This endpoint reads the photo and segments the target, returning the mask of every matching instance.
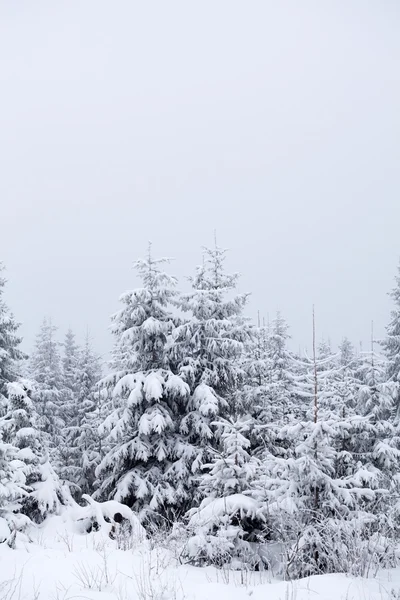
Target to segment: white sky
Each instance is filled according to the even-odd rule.
[[[117,309],[119,294],[137,284],[130,263],[145,252],[148,238],[153,241],[155,254],[176,257],[171,271],[182,279],[201,261],[201,245],[211,245],[216,228],[220,245],[230,248],[229,269],[242,272],[241,291],[252,291],[249,315],[273,313],[279,307],[290,323],[295,346],[310,346],[312,303],[316,305],[318,333],[338,342],[345,333],[355,342],[368,340],[371,319],[375,320],[377,337],[383,334],[391,304],[386,292],[391,289],[400,253],[400,3],[396,0],[275,1],[211,0],[194,1],[76,0],[23,1],[0,0],[0,189],[1,221],[0,256],[7,266],[7,301],[20,321],[28,350],[44,315],[50,315],[62,334],[69,325],[82,337],[88,324],[101,353],[110,350],[109,315]]]

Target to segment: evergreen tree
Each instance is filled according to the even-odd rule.
[[[56,327],[51,322],[44,318],[40,331],[37,336],[34,351],[31,357],[29,373],[30,377],[35,383],[35,396],[36,408],[39,415],[38,427],[44,434],[45,443],[49,447],[51,460],[56,470],[61,466],[58,448],[62,445],[62,436],[65,425],[63,418],[62,393],[63,388],[61,364],[59,349],[59,345],[55,338]]]
[[[355,364],[356,357],[355,356],[355,351],[353,345],[347,337],[344,337],[339,347],[339,361],[340,365],[346,368],[349,368]]]
[[[358,462],[357,445],[356,440],[362,430],[367,424],[366,420],[357,413],[358,396],[361,383],[357,376],[357,363],[353,347],[348,339],[344,338],[339,347],[339,354],[334,375],[330,380],[331,389],[330,400],[330,408],[342,423],[341,431],[336,441],[337,445],[336,472],[337,476],[344,477],[355,472]]]
[[[23,470],[23,465],[18,456],[19,452],[17,448],[11,444],[4,442],[2,432],[2,420],[0,420],[0,543],[7,541],[12,544],[12,535],[16,530],[21,529],[30,522],[21,518],[19,513],[21,508],[21,499],[27,494],[25,476]]]
[[[265,456],[258,481],[254,487],[253,498],[269,505],[269,520],[267,530],[273,538],[283,542],[286,551],[285,576],[290,578],[351,569],[356,539],[363,541],[366,535],[365,526],[368,521],[368,506],[375,498],[375,493],[368,488],[368,479],[364,475],[364,469],[353,461],[352,468],[340,475],[337,468],[339,448],[343,435],[351,426],[347,419],[343,420],[337,412],[334,387],[338,371],[335,367],[330,349],[325,344],[317,360],[314,330],[313,359],[304,362],[305,372],[300,393],[305,405],[308,398],[309,406],[304,408],[302,420],[284,426],[279,434],[281,439],[287,440],[288,451],[285,457],[271,455]],[[361,519],[360,506],[364,512]]]
[[[225,274],[224,265],[226,251],[217,246],[213,249],[205,249],[203,265],[197,268],[196,275],[191,279],[192,291],[180,297],[178,305],[183,312],[190,316],[174,330],[172,349],[179,373],[190,389],[190,398],[186,413],[182,414],[180,429],[191,449],[192,460],[190,468],[193,475],[201,473],[202,466],[210,461],[211,457],[210,449],[216,446],[215,428],[211,424],[220,417],[237,415],[243,402],[239,397],[240,385],[244,377],[244,372],[240,364],[245,342],[249,337],[249,328],[243,320],[242,312],[247,300],[247,294],[235,294],[238,274],[231,275]]]
[[[255,472],[258,461],[250,455],[250,441],[248,435],[251,425],[251,419],[241,419],[233,422],[222,418],[214,424],[219,430],[220,450],[214,451],[214,460],[207,466],[208,470],[202,479],[201,486],[204,496],[210,499],[223,497],[248,491]]]
[[[293,374],[293,360],[291,354],[287,348],[287,342],[290,337],[288,333],[288,325],[279,312],[278,312],[271,325],[271,329],[268,344],[269,363],[270,373],[269,389],[267,393],[269,402],[274,406],[275,419],[283,424],[288,422],[292,410],[294,377]]]
[[[87,335],[83,349],[79,353],[77,369],[78,374],[77,381],[77,407],[75,431],[73,437],[73,446],[77,469],[76,482],[83,493],[90,493],[94,492],[95,470],[103,458],[100,435],[98,429],[101,424],[102,415],[100,394],[96,387],[101,375],[101,367],[99,357],[94,353],[89,335]]]
[[[394,409],[394,400],[396,392],[395,383],[386,380],[386,363],[374,351],[373,346],[371,352],[363,354],[360,373],[362,382],[359,390],[358,403],[358,413],[367,418],[368,424],[358,438],[359,452],[365,465],[375,477],[374,487],[382,487],[391,488],[398,471],[398,466],[400,458],[398,428],[398,424],[393,423]]]
[[[346,570],[350,569],[357,535],[368,521],[359,509],[363,502],[370,502],[374,497],[374,493],[365,486],[358,473],[352,477],[341,478],[336,476],[335,467],[337,455],[335,448],[340,431],[336,419],[322,415],[317,422],[309,421],[287,426],[282,432],[293,444],[293,454],[288,458],[270,457],[261,474],[258,493],[254,491],[254,497],[269,504],[269,521],[267,531],[271,532],[272,538],[284,543],[286,555],[284,562],[286,571],[285,576],[289,578]]]
[[[263,455],[266,449],[270,452],[276,453],[277,422],[278,414],[277,406],[272,402],[270,396],[272,376],[271,359],[269,344],[269,330],[264,326],[259,325],[253,329],[251,337],[246,343],[242,365],[245,375],[242,395],[244,399],[244,407],[247,414],[251,415],[252,419],[249,435],[253,453],[259,457]]]
[[[123,368],[103,381],[115,403],[115,409],[106,420],[102,428],[109,434],[106,442],[111,447],[96,471],[99,481],[97,496],[115,499],[127,503],[144,516],[152,511],[168,518],[184,510],[188,502],[191,483],[190,462],[194,461],[193,452],[179,432],[179,415],[185,413],[189,389],[186,383],[170,370],[169,339],[175,323],[169,308],[176,295],[176,280],[159,269],[166,259],[153,259],[149,250],[147,259],[136,261],[135,266],[143,283],[141,287],[122,295],[123,308],[113,316],[114,330],[119,350],[125,351],[120,363]]]
[[[4,289],[6,281],[1,275],[5,267],[0,262],[0,417],[7,409],[7,384],[14,381],[17,378],[19,369],[18,362],[26,358],[19,348],[21,340],[17,333],[19,325],[3,300]]]
[[[254,337],[255,342],[250,346],[251,350],[247,358],[247,381],[245,387],[245,392],[250,413],[254,419],[251,438],[254,452],[260,457],[270,453],[283,455],[286,451],[286,441],[280,439],[278,433],[283,424],[288,422],[293,418],[295,395],[294,397],[295,386],[294,363],[292,355],[287,348],[288,326],[278,311],[276,318],[268,328],[258,328]]]
[[[38,416],[35,409],[34,394],[30,382],[26,381],[8,384],[9,396],[9,404],[8,411],[1,423],[3,438],[18,449],[16,456],[20,462],[20,467],[24,481],[24,492],[21,496],[20,503],[18,510],[37,523],[41,522],[50,514],[59,513],[62,505],[69,503],[69,492],[61,483],[49,462],[47,452],[42,443],[42,433],[37,429]]]
[[[397,418],[400,418],[400,262],[398,268],[398,274],[395,278],[395,286],[390,295],[394,303],[394,308],[391,313],[391,319],[386,329],[387,333],[386,339],[381,342],[387,361],[387,376],[389,380],[395,384],[397,389],[396,396],[395,409]]]
[[[220,419],[215,425],[220,431],[220,451],[214,451],[214,458],[202,480],[201,487],[204,497],[199,508],[194,508],[189,511],[189,528],[193,532],[185,550],[187,558],[196,564],[214,564],[221,566],[228,564],[236,568],[245,567],[255,568],[261,561],[252,543],[257,542],[264,524],[263,512],[248,495],[259,464],[257,459],[250,455],[250,441],[248,436],[252,420],[240,419],[234,422]]]
[[[58,448],[58,469],[61,478],[76,486],[79,478],[79,464],[80,456],[79,452],[76,448],[75,441],[79,433],[80,419],[80,410],[78,398],[78,390],[79,368],[78,363],[80,350],[75,340],[75,336],[70,328],[66,334],[63,346],[64,351],[62,359],[62,367],[61,400],[59,404],[59,411],[60,417],[64,425]]]

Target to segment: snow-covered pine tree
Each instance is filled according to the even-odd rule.
[[[287,348],[288,332],[288,325],[279,313],[268,328],[264,327],[257,328],[252,342],[247,345],[248,349],[245,364],[245,368],[247,376],[244,389],[249,413],[254,417],[251,437],[253,450],[257,456],[262,457],[266,452],[281,455],[285,453],[285,440],[279,439],[278,433],[283,424],[292,419],[294,415],[294,361]]]
[[[367,487],[361,473],[341,478],[336,475],[337,439],[341,431],[335,417],[319,413],[318,422],[306,421],[285,427],[282,433],[292,444],[293,452],[289,458],[271,457],[264,462],[258,490],[253,492],[253,497],[261,503],[267,502],[269,508],[267,532],[271,539],[283,543],[285,577],[294,578],[330,572],[350,571],[354,568],[355,574],[360,566],[357,562],[356,542],[366,541],[363,529],[368,523],[368,514],[364,507],[375,498],[374,492]]]
[[[360,370],[361,382],[358,401],[358,410],[360,414],[369,418],[371,426],[365,433],[365,438],[361,446],[368,463],[386,471],[388,476],[397,471],[400,454],[394,447],[393,442],[396,431],[393,425],[395,387],[392,382],[386,380],[386,363],[373,349],[369,352],[364,354]]]
[[[244,377],[244,373],[240,363],[245,343],[249,336],[249,327],[243,319],[242,314],[248,295],[235,293],[239,274],[230,275],[225,272],[224,265],[226,251],[216,245],[214,249],[205,249],[203,264],[197,268],[196,275],[190,279],[193,291],[181,295],[178,306],[184,312],[190,316],[174,330],[172,349],[179,373],[190,389],[190,401],[180,423],[180,430],[190,447],[192,458],[190,468],[194,476],[200,475],[203,464],[210,462],[212,447],[216,447],[215,430],[211,423],[217,420],[219,416],[227,417],[236,415],[242,402],[238,395],[240,385]],[[194,503],[199,500],[194,493]]]
[[[12,545],[14,532],[22,529],[29,524],[29,520],[21,518],[20,512],[22,499],[27,493],[23,464],[18,457],[19,449],[3,440],[3,432],[4,416],[0,420],[0,543],[7,542]]]
[[[399,424],[394,418],[395,410],[396,384],[392,381],[387,381],[386,361],[374,351],[374,345],[372,341],[371,351],[363,354],[360,370],[361,385],[359,391],[357,410],[359,414],[367,418],[367,424],[357,437],[358,450],[364,465],[371,473],[371,486],[378,488],[383,488],[395,493],[398,486],[397,475],[400,458],[399,441]]]
[[[63,418],[62,395],[63,388],[61,364],[59,349],[59,344],[55,338],[56,327],[48,320],[44,319],[36,339],[35,347],[30,361],[29,376],[34,383],[36,409],[39,415],[38,427],[44,434],[44,442],[49,449],[51,462],[58,472],[60,464],[58,449],[62,442],[62,435],[65,425]]]
[[[70,328],[66,333],[63,345],[62,368],[63,390],[64,397],[63,402],[63,409],[68,418],[68,422],[73,423],[76,416],[76,407],[77,401],[76,399],[78,387],[77,383],[78,375],[78,365],[80,349],[75,340],[75,335]]]
[[[326,407],[332,404],[332,383],[337,374],[337,356],[332,353],[330,343],[323,340],[315,348],[315,356],[311,357],[306,354],[293,359],[293,386],[292,390],[294,401],[292,420],[297,421],[308,421],[314,419],[315,380],[317,376],[318,384],[319,407]]]
[[[390,566],[391,552],[398,542],[400,531],[400,504],[397,500],[400,492],[400,478],[398,474],[398,467],[400,460],[400,437],[399,424],[396,413],[397,391],[397,383],[387,379],[387,365],[385,360],[375,352],[372,332],[371,351],[361,355],[358,368],[358,376],[361,380],[358,396],[357,411],[363,419],[353,441],[354,450],[363,468],[363,478],[371,489],[376,491],[376,499],[371,511],[374,517],[371,523],[371,535],[375,546],[381,554],[386,566]]]
[[[23,470],[23,464],[18,458],[18,448],[7,440],[5,416],[9,409],[9,396],[8,385],[15,380],[18,374],[20,361],[26,358],[19,348],[21,340],[17,333],[19,325],[5,303],[3,297],[6,280],[1,275],[5,267],[0,262],[0,543],[7,541],[11,544],[14,530],[23,528],[28,522],[19,515],[20,502],[26,493],[26,482]]]
[[[220,449],[214,452],[214,458],[211,464],[207,465],[208,471],[202,479],[201,488],[204,499],[198,508],[192,508],[189,512],[189,528],[192,533],[185,550],[188,559],[196,564],[215,564],[219,566],[228,565],[235,568],[254,568],[260,564],[260,558],[251,542],[257,542],[265,521],[262,507],[248,495],[259,463],[257,459],[251,456],[249,434],[252,418],[229,421],[220,418],[215,424],[219,431]]]
[[[268,346],[268,350],[270,361],[270,377],[269,396],[271,403],[275,406],[276,417],[282,424],[287,423],[292,412],[294,376],[293,373],[293,359],[287,347],[287,342],[290,338],[288,331],[288,325],[279,311],[271,325]]]
[[[262,405],[261,397],[266,394],[266,387],[270,380],[270,373],[269,336],[269,327],[263,326],[258,318],[258,324],[252,328],[252,334],[244,345],[244,349],[242,359],[242,367],[245,374],[243,386],[244,392],[244,408],[245,412],[251,412],[255,405]]]
[[[395,278],[395,288],[389,293],[394,303],[394,307],[391,313],[391,318],[389,323],[386,328],[387,336],[381,343],[387,360],[387,376],[388,380],[396,384],[397,389],[395,406],[396,416],[400,420],[400,263],[399,263],[397,276]]]
[[[190,498],[191,477],[190,464],[195,460],[194,451],[179,433],[179,419],[186,411],[189,389],[187,384],[170,370],[169,339],[175,323],[169,307],[176,297],[176,279],[162,271],[160,267],[168,259],[153,259],[149,248],[147,259],[136,261],[135,266],[143,286],[120,296],[124,307],[113,316],[114,332],[119,350],[125,352],[120,362],[123,369],[103,379],[102,385],[107,387],[115,403],[115,409],[107,418],[102,427],[109,434],[105,442],[111,448],[95,471],[100,485],[95,497],[114,498],[131,506],[144,517],[150,513],[157,514],[170,518],[173,514],[185,511]]]
[[[345,336],[339,346],[339,361],[340,365],[348,369],[354,366],[356,360],[354,347],[350,340]]]
[[[63,345],[62,368],[62,380],[61,399],[59,405],[60,417],[64,424],[58,448],[58,471],[61,478],[69,482],[75,487],[79,478],[79,471],[80,453],[75,444],[75,440],[79,432],[78,379],[79,375],[78,366],[80,348],[78,346],[75,340],[75,335],[70,328],[66,333]]]
[[[316,356],[315,339],[315,327],[313,327],[313,358],[304,364],[311,365],[302,384],[301,396],[304,403],[308,397],[309,406],[304,412],[304,418],[296,423],[290,423],[282,428],[279,436],[288,442],[289,450],[286,457],[265,456],[258,480],[254,486],[253,497],[261,503],[267,503],[269,509],[267,533],[275,540],[283,543],[285,576],[289,578],[351,569],[356,558],[355,549],[367,520],[359,509],[362,503],[363,508],[376,497],[374,492],[368,489],[358,468],[345,477],[338,477],[336,468],[339,440],[343,430],[344,424],[335,412],[332,401],[330,385],[334,371],[331,366],[331,356],[324,354],[319,361]]]
[[[101,368],[100,359],[94,352],[89,335],[87,333],[84,346],[79,354],[77,369],[78,374],[77,381],[77,398],[76,429],[73,438],[73,445],[80,457],[76,462],[78,468],[76,481],[82,492],[91,494],[94,490],[95,470],[103,457],[101,443],[102,441],[98,431],[102,416],[100,394],[96,387],[101,375]]]
[[[234,421],[219,419],[214,425],[218,429],[219,449],[213,451],[213,461],[207,465],[208,469],[201,481],[201,487],[207,503],[213,498],[220,498],[249,491],[251,481],[254,477],[255,469],[258,464],[258,460],[250,455],[250,441],[248,436],[251,425],[251,418],[243,417]]]
[[[329,386],[329,403],[330,409],[337,417],[341,425],[341,430],[337,439],[336,476],[345,477],[354,473],[357,469],[358,460],[355,441],[360,431],[368,422],[357,414],[357,407],[360,382],[357,376],[357,362],[353,346],[348,339],[344,338],[339,347],[339,353],[331,376],[328,380]]]
[[[16,457],[20,462],[20,466],[24,479],[24,493],[21,497],[18,510],[36,523],[40,523],[50,514],[58,514],[62,506],[68,504],[70,498],[69,491],[60,481],[49,462],[47,452],[42,442],[43,434],[37,429],[38,417],[35,409],[34,394],[31,382],[23,380],[8,385],[9,399],[8,411],[0,424],[4,440],[18,449]]]
[[[252,424],[249,434],[251,442],[252,452],[259,457],[263,455],[266,447],[271,452],[275,453],[276,427],[276,421],[277,413],[276,408],[270,401],[269,393],[271,382],[271,359],[269,351],[269,328],[259,324],[253,328],[251,336],[244,346],[244,355],[242,359],[242,367],[245,373],[241,394],[244,400],[243,406],[247,414],[252,416]]]
[[[6,281],[2,274],[4,267],[0,262],[0,417],[4,414],[7,409],[6,403],[7,393],[7,383],[15,381],[18,375],[18,363],[26,357],[20,349],[21,338],[17,334],[19,325],[15,320],[13,315],[9,310],[3,298]]]
[[[318,342],[317,352],[317,356],[322,365],[326,364],[332,357],[332,352],[331,343],[330,339],[325,340],[323,337],[319,343]]]

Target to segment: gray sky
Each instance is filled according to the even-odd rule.
[[[0,188],[1,218],[0,255],[7,267],[7,301],[20,321],[28,350],[44,315],[50,315],[62,333],[70,324],[81,338],[88,324],[100,352],[110,349],[109,315],[118,308],[118,295],[136,284],[131,261],[142,255],[150,238],[156,254],[176,257],[171,272],[182,278],[201,261],[201,245],[211,245],[216,228],[220,245],[230,248],[228,267],[243,274],[240,290],[253,292],[248,314],[283,312],[290,324],[295,346],[311,346],[311,305],[316,304],[318,334],[338,342],[345,333],[355,342],[368,339],[371,318],[375,319],[377,336],[383,334],[391,304],[386,292],[391,289],[400,253],[400,5],[397,0],[275,1],[212,0],[192,1],[74,0],[24,1],[0,0]]]

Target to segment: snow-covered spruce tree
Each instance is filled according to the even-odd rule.
[[[3,297],[6,280],[1,275],[5,267],[0,262],[0,417],[4,414],[7,409],[7,384],[13,381],[17,378],[19,369],[17,364],[26,357],[19,348],[21,340],[17,333],[19,325],[5,303]]]
[[[193,476],[198,477],[202,472],[203,465],[210,462],[212,455],[212,449],[217,443],[216,430],[212,423],[218,420],[219,416],[225,417],[234,416],[241,410],[242,400],[239,396],[239,387],[243,379],[244,373],[240,363],[245,341],[249,336],[249,327],[242,317],[243,308],[246,303],[247,295],[235,293],[238,278],[238,274],[230,275],[225,273],[224,264],[226,251],[215,245],[215,249],[205,249],[203,265],[197,268],[196,275],[190,279],[193,290],[179,298],[179,308],[189,317],[173,331],[173,342],[171,350],[179,373],[190,389],[190,399],[180,422],[180,430],[191,450],[190,469]],[[196,504],[200,499],[194,486],[192,502]]]
[[[213,564],[218,566],[229,565],[234,568],[254,568],[260,564],[260,558],[251,542],[258,542],[257,534],[264,527],[264,516],[261,508],[248,494],[258,466],[258,460],[250,455],[250,441],[248,437],[251,420],[238,419],[234,422],[221,419],[214,425],[219,429],[220,451],[214,451],[214,458],[211,464],[206,465],[209,469],[202,479],[201,490],[205,499],[201,503],[199,508],[192,508],[189,512],[189,529],[192,534],[185,549],[186,557],[196,565]]]
[[[278,312],[276,318],[268,328],[262,327],[257,328],[250,344],[246,344],[246,355],[245,364],[246,378],[244,389],[248,411],[253,417],[253,424],[251,433],[252,447],[253,452],[260,458],[265,454],[285,455],[287,443],[280,439],[278,434],[281,427],[294,417],[294,385],[295,379],[293,358],[287,348],[288,325]]]
[[[303,399],[309,398],[310,405],[303,420],[283,427],[279,435],[288,441],[289,450],[287,457],[265,456],[258,481],[254,484],[253,498],[268,505],[268,524],[266,531],[268,538],[283,543],[284,555],[284,575],[289,578],[329,572],[346,571],[359,568],[355,553],[359,542],[364,542],[367,532],[365,527],[372,515],[368,511],[368,507],[375,499],[375,492],[368,488],[368,477],[363,477],[363,467],[356,464],[346,476],[339,477],[337,473],[338,448],[343,430],[349,425],[338,416],[333,408],[330,388],[328,383],[332,381],[332,368],[327,368],[331,356],[324,356],[317,362],[314,340],[314,350]]]
[[[176,296],[176,280],[161,270],[161,266],[168,259],[153,259],[149,248],[147,259],[136,261],[135,265],[143,286],[120,296],[124,307],[113,316],[114,331],[119,349],[124,351],[125,355],[120,362],[122,370],[105,378],[102,383],[108,390],[115,402],[116,409],[107,418],[101,428],[109,433],[105,442],[111,448],[95,471],[100,485],[95,497],[112,498],[128,504],[143,517],[160,515],[167,518],[185,511],[190,500],[191,476],[190,465],[195,459],[195,451],[179,432],[179,417],[186,412],[189,389],[187,384],[170,370],[169,341],[174,322],[169,306]]]
[[[75,340],[75,335],[70,328],[65,335],[65,339],[63,344],[64,352],[62,359],[62,367],[64,388],[69,391],[71,399],[76,396],[77,388],[77,382],[78,364],[80,349]]]
[[[241,364],[245,374],[241,392],[244,400],[243,407],[246,413],[252,417],[252,425],[249,433],[252,453],[258,457],[262,456],[266,448],[272,453],[276,453],[276,429],[277,411],[275,405],[271,403],[269,395],[271,383],[271,359],[269,351],[269,331],[267,327],[259,325],[253,328],[251,337],[246,341]]]
[[[270,380],[270,373],[271,369],[270,365],[269,342],[269,329],[265,326],[258,325],[252,328],[252,334],[244,345],[244,349],[242,357],[242,365],[245,375],[243,386],[245,399],[244,404],[246,412],[252,411],[255,405],[262,404],[261,397],[267,393],[267,386]]]
[[[49,462],[47,452],[42,443],[42,433],[37,429],[38,416],[35,409],[34,396],[34,391],[29,381],[23,380],[8,385],[9,399],[8,412],[2,420],[0,425],[3,435],[3,439],[18,449],[16,457],[20,462],[20,468],[24,478],[24,493],[21,497],[19,511],[35,522],[40,523],[50,514],[58,514],[62,506],[68,504],[70,498],[68,489],[62,485],[59,479]]]
[[[61,362],[58,343],[55,338],[56,327],[52,325],[51,321],[44,319],[36,339],[35,348],[30,360],[29,377],[34,383],[36,409],[39,415],[38,427],[44,434],[44,442],[49,449],[51,461],[56,470],[61,466],[58,450],[62,443],[62,436],[65,425],[63,418],[62,393],[63,388]]]
[[[357,376],[357,363],[353,347],[348,339],[344,338],[339,347],[339,353],[327,378],[328,390],[328,402],[329,408],[342,424],[340,434],[336,439],[336,448],[337,452],[335,469],[337,477],[345,477],[354,473],[358,468],[358,457],[356,453],[356,439],[361,429],[368,424],[367,420],[358,414],[357,407],[360,382]]]
[[[22,529],[29,524],[29,520],[20,516],[21,504],[21,500],[27,493],[23,468],[23,463],[18,459],[19,449],[12,445],[3,441],[3,429],[4,417],[0,419],[0,543],[7,542],[12,546],[14,531]]]
[[[332,352],[331,343],[330,339],[325,340],[323,337],[319,343],[318,342],[317,352],[317,356],[319,361],[321,365],[320,369],[324,368],[325,362],[332,358],[333,353]]]
[[[345,336],[339,346],[339,364],[347,369],[355,366],[356,360],[354,347],[350,340]]]
[[[395,405],[396,417],[400,419],[400,263],[398,269],[398,274],[395,278],[395,286],[390,295],[394,303],[394,307],[391,313],[391,318],[389,323],[386,328],[387,336],[381,343],[387,360],[387,377],[391,382],[395,383],[397,388]]]
[[[359,508],[369,503],[375,498],[375,493],[366,486],[361,473],[343,478],[336,477],[335,467],[337,452],[335,448],[340,431],[335,418],[324,417],[315,422],[309,421],[287,426],[283,432],[293,444],[293,455],[286,459],[272,456],[264,462],[259,490],[253,492],[253,497],[260,502],[268,502],[268,538],[283,543],[284,574],[288,579],[317,574],[354,570],[359,575],[360,563],[356,563],[355,540],[364,542],[366,534],[363,530],[371,517],[367,510]]]
[[[293,359],[287,347],[287,342],[290,337],[288,331],[288,326],[286,322],[278,311],[275,319],[272,321],[270,334],[269,338],[268,349],[270,360],[270,371],[271,369],[269,396],[274,407],[277,413],[277,419],[282,423],[287,423],[292,412],[294,376],[293,375]]]
[[[78,380],[79,375],[78,366],[79,354],[80,350],[75,340],[75,335],[70,328],[66,333],[63,345],[62,368],[62,387],[60,391],[61,395],[59,404],[60,418],[64,424],[58,448],[58,470],[61,478],[73,484],[76,491],[77,480],[79,479],[79,464],[81,455],[74,442],[79,432]]]
[[[308,421],[313,419],[314,415],[315,381],[316,375],[318,379],[319,397],[319,405],[325,407],[332,404],[331,384],[337,373],[337,356],[332,353],[330,343],[322,340],[315,349],[315,357],[310,357],[306,354],[293,359],[293,386],[292,391],[294,399],[292,421]]]
[[[361,364],[360,375],[362,382],[359,392],[357,409],[360,415],[364,416],[367,422],[358,433],[356,440],[356,450],[370,479],[369,486],[375,489],[386,490],[386,494],[379,496],[379,500],[374,507],[374,512],[377,518],[376,525],[376,531],[383,532],[389,536],[397,537],[400,530],[400,507],[397,500],[400,490],[400,481],[398,473],[400,458],[400,438],[398,421],[394,418],[397,387],[393,381],[387,381],[386,363],[380,356],[375,353],[372,345],[371,352],[365,353]]]
[[[362,415],[368,417],[371,426],[366,430],[360,449],[364,454],[365,459],[368,463],[386,471],[389,477],[397,471],[400,454],[393,443],[397,441],[396,430],[393,424],[395,388],[392,382],[386,380],[386,362],[372,350],[364,354],[360,371],[361,383],[358,400],[358,412]]]
[[[87,335],[84,346],[79,354],[77,369],[77,399],[76,428],[73,438],[73,447],[79,455],[77,462],[77,483],[83,493],[90,493],[94,492],[95,470],[102,458],[101,438],[98,431],[102,416],[99,391],[95,388],[101,376],[101,366],[99,357],[94,352],[89,335]]]

